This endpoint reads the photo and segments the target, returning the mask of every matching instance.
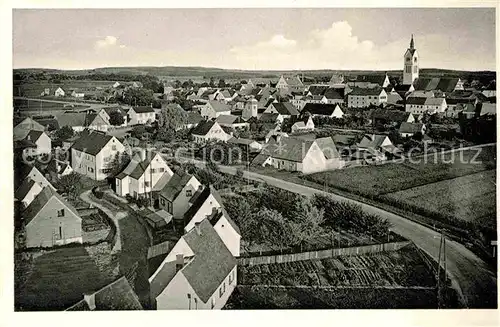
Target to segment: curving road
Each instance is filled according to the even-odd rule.
[[[465,307],[472,308],[497,308],[497,277],[491,272],[483,261],[461,244],[447,239],[446,246],[446,252],[447,270],[451,278],[453,287],[457,290]],[[440,234],[431,229],[397,215],[367,204],[334,194],[321,191],[316,189],[248,171],[244,171],[244,177],[259,181],[263,181],[271,185],[297,193],[308,196],[318,193],[322,193],[340,201],[345,201],[361,205],[362,209],[370,213],[379,215],[389,220],[393,225],[392,230],[401,235],[411,240],[420,248],[427,253],[437,261],[438,257],[440,241]],[[218,166],[223,173],[236,174],[236,167]]]

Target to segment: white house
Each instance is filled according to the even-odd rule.
[[[258,101],[254,98],[252,98],[246,102],[243,108],[242,114],[242,118],[244,119],[248,119],[252,117],[257,117],[258,111]]]
[[[400,133],[402,137],[410,137],[416,134],[417,133],[421,133],[421,135],[425,135],[426,128],[425,124],[421,123],[411,123],[403,122],[400,127],[399,129],[399,133]]]
[[[226,303],[236,286],[237,280],[237,261],[225,245],[209,221],[205,218],[180,238],[174,247],[149,279],[150,287],[150,296],[152,305],[156,310],[173,309],[196,310],[205,309],[221,309]]]
[[[347,95],[348,99],[348,108],[365,108],[371,105],[378,106],[387,103],[387,95],[386,91],[382,88],[374,87],[376,88],[355,88]]]
[[[306,116],[301,120],[294,123],[291,128],[292,133],[299,132],[311,131],[314,130],[315,126],[311,116]]]
[[[123,117],[123,124],[119,125],[119,127],[126,127],[128,123],[127,121],[128,117],[127,112],[125,111],[120,107],[106,107],[101,109],[98,113],[100,116],[104,117],[107,122],[109,122],[111,117],[112,113],[116,112]]]
[[[102,132],[89,130],[83,132],[79,139],[77,139],[71,148],[71,165],[74,171],[95,180],[102,180],[106,178],[110,170],[109,165],[111,161],[115,158],[118,153],[122,153],[125,149],[124,145],[115,137],[106,134]]]
[[[304,86],[302,82],[299,77],[285,77],[282,75],[278,81],[276,85],[276,89],[281,90],[292,92],[300,91],[303,90]]]
[[[204,143],[210,140],[226,142],[232,135],[226,133],[219,124],[215,121],[205,121],[201,122],[193,129],[191,133],[196,143]]]
[[[72,97],[79,98],[84,98],[85,94],[82,92],[77,92],[77,90],[73,90],[71,94]]]
[[[409,97],[406,102],[405,111],[414,114],[422,114],[426,112],[432,114],[445,112],[447,107],[446,98],[422,97]]]
[[[396,147],[395,147],[390,139],[387,135],[373,134],[366,134],[363,138],[357,145],[357,151],[354,155],[355,159],[362,159],[369,162],[374,161],[381,161],[387,159],[387,154],[396,155],[400,153],[400,150]]]
[[[267,146],[252,160],[252,165],[259,166],[265,166],[270,165],[280,170],[297,171],[306,174],[323,171],[326,169],[326,164],[327,160],[324,153],[315,141],[308,141],[290,137],[282,137],[277,140],[270,140]]]
[[[116,176],[116,193],[121,196],[128,194],[135,198],[149,194],[155,190],[155,186],[160,182],[164,183],[173,176],[173,173],[164,159],[159,153],[148,151],[142,148],[140,152],[135,154],[125,169]]]
[[[175,173],[160,192],[159,199],[159,207],[172,215],[174,219],[182,220],[184,219],[184,215],[191,205],[190,201],[198,190],[202,187],[201,183],[197,180],[195,176],[185,173],[181,174]]]
[[[28,133],[24,139],[25,140],[33,143],[37,147],[31,148],[28,155],[50,154],[52,149],[51,144],[51,140],[49,136],[44,132],[40,131],[32,130],[28,132]]]
[[[212,224],[222,240],[233,256],[238,257],[240,254],[240,247],[241,233],[238,226],[237,226],[224,209],[222,199],[217,191],[212,186],[208,186],[199,191],[191,201],[192,204],[184,215],[184,219],[185,225],[184,230],[187,232],[196,226],[195,225],[205,219],[208,219]]]
[[[127,113],[129,118],[128,123],[129,125],[146,124],[154,122],[156,119],[155,111],[152,107],[144,106],[136,106],[138,107],[133,107],[129,109]]]
[[[55,90],[54,95],[57,97],[64,97],[65,95],[65,91],[60,87],[59,87]]]
[[[205,118],[206,119],[211,119],[216,118],[221,115],[230,115],[231,111],[231,107],[224,103],[217,101],[213,100],[209,100],[205,105],[201,107],[201,116]]]

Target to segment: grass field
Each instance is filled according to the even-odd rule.
[[[105,88],[110,87],[116,82],[114,81],[104,81],[82,80],[74,80],[70,81],[64,81],[60,84],[49,83],[45,82],[36,82],[19,85],[14,85],[13,92],[14,90],[14,96],[37,97],[43,92],[45,88],[50,88],[50,95],[53,96],[56,89],[59,87],[66,91],[68,89],[72,88],[82,90],[94,89],[97,87],[101,87]]]
[[[467,150],[463,151],[463,160],[459,160],[459,154],[445,154],[443,159],[440,154],[436,163],[433,158],[427,158],[427,163],[423,159],[417,163],[392,163],[375,166],[354,167],[348,169],[324,172],[308,175],[307,179],[324,184],[325,178],[329,185],[351,191],[359,192],[363,194],[380,195],[387,193],[391,193],[414,187],[467,175],[495,168],[496,164],[496,156],[494,147],[483,148],[483,149],[476,160],[482,163],[470,163],[476,154],[476,150]],[[451,160],[453,155],[456,157],[453,163],[446,163],[442,160]]]
[[[101,273],[93,260],[89,255],[85,248],[80,246],[76,247],[62,248],[48,252],[34,259],[30,272],[16,272],[20,274],[30,274],[26,281],[22,286],[15,290],[15,306],[16,310],[60,310],[65,309],[81,300],[84,293],[93,292],[111,282],[111,278]]]
[[[49,111],[75,110],[88,108],[88,106],[80,105],[75,105],[69,106],[63,103],[59,103],[42,101],[31,100],[21,99],[14,99],[14,108],[15,110],[19,109],[21,111],[40,111],[40,113],[46,113]]]
[[[495,219],[496,205],[496,188],[495,184],[496,176],[496,169],[486,171],[455,178],[415,187],[392,193],[385,194],[386,197],[398,200],[437,212],[445,212],[465,221],[482,220],[486,222]]]
[[[376,166],[358,167],[309,175],[303,178],[324,185],[325,179],[330,187],[372,198],[380,197],[405,202],[438,213],[445,213],[467,221],[488,217],[495,217],[495,198],[496,158],[495,147],[486,147],[476,156],[477,150],[466,150],[461,153],[438,155],[437,160],[429,156],[426,161],[417,162],[392,163]]]

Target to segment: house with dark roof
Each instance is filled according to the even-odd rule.
[[[195,224],[206,218],[211,222],[220,237],[231,253],[235,256],[240,256],[240,247],[241,233],[238,227],[225,210],[223,204],[222,199],[217,191],[210,185],[203,187],[199,187],[199,189],[190,201],[191,205],[185,213],[183,218],[185,225],[184,229],[186,233],[193,228]]]
[[[175,173],[169,180],[159,193],[159,207],[172,215],[174,219],[182,221],[184,220],[184,216],[191,205],[191,200],[198,190],[202,190],[202,186],[195,176],[187,173]]]
[[[357,88],[383,88],[387,87],[390,83],[389,78],[387,74],[383,75],[376,74],[378,75],[359,75],[354,78],[350,78],[347,83],[350,87]]]
[[[116,192],[119,196],[125,196],[128,194],[135,198],[142,196],[146,196],[150,194],[154,191],[159,191],[163,186],[167,184],[169,179],[173,176],[173,172],[160,154],[155,152],[142,149],[137,153],[135,153],[127,166],[119,173],[115,176]],[[162,182],[161,188],[157,184]]]
[[[334,88],[328,88],[323,94],[326,99],[326,103],[329,104],[344,104],[345,100],[345,94],[348,93],[346,89],[347,88],[340,88],[336,87]]]
[[[247,151],[250,153],[258,152],[262,150],[262,145],[258,142],[252,139],[241,138],[237,138],[233,137],[228,140],[228,144],[229,143],[235,144],[241,147],[243,151]]]
[[[23,139],[19,140],[14,139],[14,141],[24,141],[30,144],[30,146],[25,148],[25,154],[29,156],[36,156],[42,154],[50,154],[52,149],[51,138],[43,131],[33,130],[29,130],[26,134]]]
[[[70,162],[66,162],[56,159],[57,158],[52,158],[52,159],[47,166],[47,170],[51,176],[52,178],[57,179],[61,178],[63,176],[68,175],[73,172],[73,170],[69,163]]]
[[[60,127],[68,126],[72,128],[74,132],[80,132],[84,130],[85,129],[86,117],[87,113],[85,112],[65,112],[63,113],[55,115]]]
[[[457,90],[464,90],[463,82],[460,78],[438,77],[433,78],[417,78],[413,83],[416,90],[429,91],[433,90],[438,90],[447,94]]]
[[[421,135],[425,135],[426,128],[425,124],[421,123],[414,123],[416,122],[411,123],[407,122],[403,122],[400,127],[398,131],[401,135],[403,137],[410,137],[416,134],[417,133],[421,133]]]
[[[216,118],[221,115],[230,115],[231,113],[231,107],[225,103],[213,100],[209,100],[205,105],[201,107],[201,111],[200,113],[203,118],[207,119],[211,119]]]
[[[269,105],[264,112],[265,113],[270,113],[279,114],[284,118],[291,118],[292,116],[296,117],[300,114],[296,107],[290,102],[274,102],[270,104]]]
[[[128,117],[128,125],[147,124],[148,124],[152,123],[156,121],[156,114],[154,109],[150,106],[137,106],[130,108],[127,113]]]
[[[221,239],[215,228],[207,219],[203,219],[184,235],[180,239],[155,272],[149,279],[150,285],[150,296],[152,305],[156,310],[173,309],[185,309],[189,310],[206,309],[221,309],[226,303],[236,286],[237,278],[237,261]]]
[[[326,158],[321,149],[315,141],[310,141],[292,137],[279,137],[277,140],[271,139],[267,145],[252,161],[252,165],[257,166],[265,166],[270,165],[280,170],[297,171],[304,173],[310,173],[324,171],[326,166]]]
[[[314,117],[320,116],[322,117],[339,118],[343,118],[344,113],[338,104],[328,104],[308,103],[303,107],[302,113],[308,113]]]
[[[376,109],[372,111],[371,116],[374,125],[391,125],[389,124],[399,125],[404,122],[411,123],[415,121],[415,118],[411,112],[407,112],[398,110],[388,109]]]
[[[37,167],[33,166],[25,165],[20,166],[22,167],[15,167],[15,177],[14,182],[15,190],[17,190],[24,181],[26,179],[31,179],[43,187],[48,186],[55,190],[54,187],[40,171]]]
[[[374,162],[386,160],[388,155],[394,156],[399,155],[400,151],[392,142],[387,135],[377,134],[366,134],[361,141],[357,144],[357,148],[352,157],[356,160],[360,160],[368,162]]]
[[[379,106],[387,103],[387,94],[385,90],[380,87],[366,88],[353,88],[351,92],[347,95],[349,108],[365,108],[371,106]]]
[[[143,308],[137,295],[132,288],[126,277],[123,276],[95,292],[86,294],[83,295],[83,299],[64,311],[102,311],[125,310],[142,310]]]
[[[241,116],[231,115],[219,115],[216,119],[217,123],[221,126],[224,127],[228,127],[236,129],[249,127],[248,126],[250,125],[244,120],[243,120]]]
[[[232,135],[226,133],[219,124],[214,120],[210,120],[206,121],[202,121],[190,132],[194,139],[194,142],[199,143],[204,143],[210,141],[209,140],[226,142]]]
[[[106,178],[110,170],[110,164],[117,154],[125,151],[124,145],[114,136],[108,135],[103,132],[90,130],[85,130],[74,143],[71,148],[71,165],[74,171],[95,180],[102,180]]]
[[[72,243],[82,243],[82,232],[81,219],[75,208],[50,187],[46,185],[34,198],[26,208],[21,212],[22,222],[24,226],[26,247],[51,247],[57,245]]]
[[[39,193],[43,190],[44,186],[43,185],[28,177],[21,182],[19,187],[15,190],[14,195],[15,199],[21,203],[23,203],[24,207],[27,207]]]

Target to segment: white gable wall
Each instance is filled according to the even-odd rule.
[[[217,222],[214,227],[217,233],[222,240],[233,256],[238,257],[240,256],[240,243],[241,237],[232,226],[223,214],[222,216]]]
[[[212,214],[213,210],[213,208],[219,208],[222,206],[220,205],[212,194],[210,194],[198,211],[186,225],[184,229],[186,233],[187,232],[193,228],[194,228],[196,222],[201,222],[207,216]]]

